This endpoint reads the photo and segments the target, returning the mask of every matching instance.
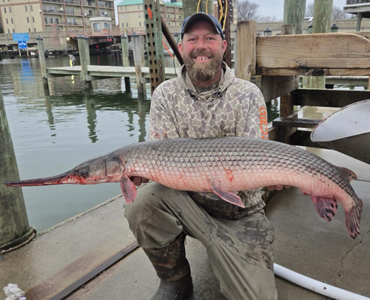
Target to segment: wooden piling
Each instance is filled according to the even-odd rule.
[[[35,228],[29,226],[27,214],[21,187],[9,187],[5,186],[4,182],[9,181],[19,181],[19,176],[16,159],[10,133],[6,115],[2,93],[0,88],[0,164],[0,251],[7,250],[25,242],[33,236],[34,236]]]
[[[358,13],[357,26],[356,31],[359,31],[357,32],[361,31],[361,24],[363,15],[362,13]]]
[[[128,67],[129,65],[129,58],[128,43],[128,39],[126,35],[122,35],[121,38],[122,56],[123,67]],[[124,77],[125,85],[125,90],[126,92],[130,92],[131,91],[130,82],[130,77]]]
[[[250,81],[252,75],[255,75],[256,71],[256,22],[252,20],[246,21],[239,21],[237,24],[237,55],[238,63],[235,67],[236,71],[236,77]]]
[[[306,3],[306,0],[284,0],[284,24],[287,25],[291,24],[294,25],[295,29],[295,34],[303,34],[304,19]]]
[[[140,41],[139,36],[135,31],[131,36],[132,40],[133,50],[134,61],[135,69],[136,80],[138,93],[140,94],[144,93],[144,90],[142,82],[142,71],[141,56],[142,46],[140,45]]]
[[[46,67],[45,52],[44,48],[43,39],[40,35],[36,38],[37,44],[38,53],[40,65],[42,76],[43,79],[47,79]]]
[[[88,37],[80,35],[77,38],[78,42],[79,54],[80,58],[81,70],[81,79],[84,83],[85,85],[85,89],[91,89],[91,79],[89,75],[88,74],[88,65],[90,65],[90,57],[89,50]]]
[[[331,20],[331,16],[333,4],[333,0],[314,0],[314,17],[313,24],[312,33],[325,33],[330,32]],[[325,89],[325,76],[305,76],[303,79],[303,88],[310,88]]]

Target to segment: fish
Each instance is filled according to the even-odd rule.
[[[178,190],[200,192],[213,192],[222,199],[240,207],[245,206],[236,192],[271,186],[296,186],[303,194],[310,195],[319,216],[330,222],[335,215],[338,207],[338,202],[342,205],[345,211],[345,223],[349,234],[354,240],[360,232],[360,222],[363,203],[356,194],[350,183],[357,178],[356,174],[351,170],[333,165],[321,158],[301,148],[275,141],[255,138],[239,137],[225,137],[223,138],[201,138],[197,139],[189,138],[162,139],[127,145],[114,151],[87,161],[64,173],[50,177],[7,182],[6,186],[34,186],[64,184],[95,184],[109,182],[119,182],[125,202],[129,204],[133,202],[137,193],[136,187],[131,178],[136,176],[155,181],[170,188]]]

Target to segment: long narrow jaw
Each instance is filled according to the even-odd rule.
[[[68,184],[76,184],[81,183],[81,181],[78,177],[75,171],[72,170],[55,176],[25,180],[10,182],[5,182],[5,185],[9,187],[22,186],[38,186],[47,185]]]

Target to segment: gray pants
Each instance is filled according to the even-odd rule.
[[[199,240],[206,248],[209,261],[212,270],[220,283],[220,292],[229,300],[267,300],[277,299],[277,295],[273,270],[272,247],[275,231],[265,216],[263,210],[238,220],[230,220],[212,217],[206,212],[189,196],[187,192],[170,189],[157,183],[151,183],[139,189],[135,202],[126,207],[125,214],[131,229],[141,247],[145,249],[162,248],[167,246],[182,232]]]

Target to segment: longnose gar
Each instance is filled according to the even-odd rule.
[[[342,205],[345,211],[345,223],[350,236],[355,239],[359,233],[359,225],[363,204],[354,191],[349,182],[357,178],[356,174],[348,169],[337,167],[314,155],[302,149],[282,143],[260,139],[231,137],[229,138],[192,139],[165,139],[128,145],[105,155],[89,160],[66,172],[57,176],[6,183],[7,186],[29,186],[63,184],[94,184],[108,182],[119,182],[124,197],[127,204],[133,202],[136,196],[136,187],[129,177],[138,176],[153,180],[170,188],[187,191],[206,192],[213,192],[224,200],[239,206],[244,207],[240,198],[235,192],[276,185],[293,186],[298,187],[303,193],[311,196],[315,207],[320,216],[330,222],[337,210],[337,200]]]

